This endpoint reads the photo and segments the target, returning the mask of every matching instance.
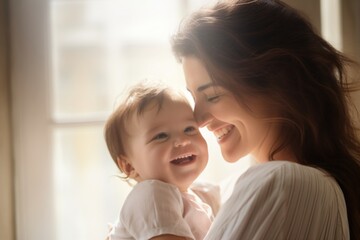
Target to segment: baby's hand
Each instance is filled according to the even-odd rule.
[[[110,234],[109,233],[112,231],[113,227],[114,227],[112,223],[108,223],[107,226],[108,224],[108,233],[107,237],[103,240],[110,240]]]

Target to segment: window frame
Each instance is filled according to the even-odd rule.
[[[52,179],[51,143],[50,127],[51,127],[49,93],[49,71],[51,62],[48,55],[49,49],[49,5],[47,0],[30,1],[24,0],[9,1],[10,10],[11,66],[11,93],[13,128],[13,144],[15,164],[15,197],[16,235],[18,239],[56,239],[53,221],[55,209],[53,209]]]

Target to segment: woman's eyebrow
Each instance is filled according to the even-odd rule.
[[[210,82],[205,84],[201,86],[200,86],[195,90],[198,92],[200,92],[210,87],[214,86],[214,83]],[[186,88],[187,90],[188,91],[193,95],[192,91],[188,88]]]
[[[213,86],[215,84],[211,82],[208,83],[203,85],[202,85],[197,88],[197,92],[200,92],[208,88]]]

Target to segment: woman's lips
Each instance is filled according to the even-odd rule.
[[[234,125],[230,125],[226,126],[213,132],[216,137],[218,142],[219,142],[227,136],[231,131],[234,127]]]

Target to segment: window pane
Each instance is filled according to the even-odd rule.
[[[52,39],[53,63],[53,100],[54,106],[53,115],[56,120],[101,116],[105,116],[107,111],[112,108],[114,100],[121,90],[127,85],[148,77],[154,77],[162,79],[169,78],[178,83],[181,78],[180,68],[170,50],[169,38],[176,28],[180,20],[183,8],[179,7],[181,1],[161,1],[149,0],[145,1],[60,1],[52,2],[51,8],[52,12]]]
[[[198,7],[207,0],[188,1],[180,0],[166,1],[162,0],[106,1],[87,1],[51,1],[52,35],[52,100],[53,135],[54,187],[55,224],[57,240],[80,239],[104,239],[108,230],[106,224],[116,220],[123,202],[131,188],[129,185],[116,176],[119,172],[106,147],[103,132],[104,121],[112,110],[119,96],[132,84],[145,78],[154,78],[163,80],[175,87],[185,89],[181,67],[176,61],[170,48],[169,37],[175,32],[182,17],[189,10]],[[222,161],[216,140],[204,130],[205,137],[209,139],[210,160],[206,171],[200,176],[201,180],[218,182],[231,172],[239,169]]]
[[[88,127],[73,128],[69,127],[65,128],[54,128],[54,180],[55,186],[54,191],[57,239],[59,240],[80,239],[103,239],[107,230],[107,223],[112,220],[116,219],[123,201],[130,189],[128,185],[118,177],[119,173],[115,164],[110,157],[107,151],[103,136],[103,127],[86,126]]]

